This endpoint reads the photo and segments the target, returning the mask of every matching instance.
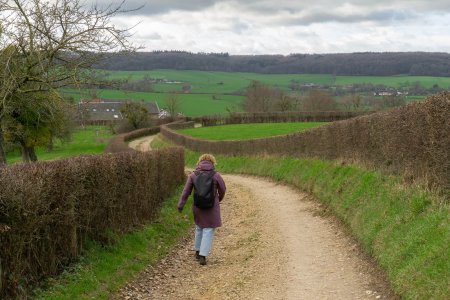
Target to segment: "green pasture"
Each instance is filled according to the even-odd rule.
[[[428,88],[436,84],[445,88],[450,87],[450,78],[444,77],[409,76],[335,76],[328,74],[265,74],[230,72],[217,72],[182,70],[151,70],[147,71],[103,71],[107,79],[128,79],[132,81],[136,81],[147,77],[174,81],[183,83],[156,83],[151,85],[155,92],[141,92],[107,89],[96,89],[97,97],[121,100],[125,99],[151,101],[156,101],[160,108],[164,108],[168,93],[177,92],[180,100],[179,111],[187,116],[197,116],[219,114],[223,115],[230,111],[242,111],[241,103],[245,97],[234,94],[243,92],[253,80],[257,80],[265,84],[278,87],[286,91],[290,91],[289,87],[292,80],[302,83],[311,83],[325,85],[339,85],[344,86],[356,83],[363,83],[382,84],[394,87],[398,87],[417,82]],[[91,98],[87,90],[63,89],[63,93],[72,97],[77,101],[82,98]],[[180,93],[185,82],[191,86],[189,93]],[[406,101],[416,101],[424,99],[419,96],[409,96]]]
[[[425,99],[426,99],[427,96],[406,96],[405,99],[408,102],[412,102],[421,101]]]
[[[319,126],[326,124],[326,122],[298,122],[296,123],[267,123],[245,124],[238,124],[206,127],[194,128],[179,130],[182,133],[197,138],[209,140],[243,140],[268,137],[287,134],[296,132]]]
[[[67,142],[55,141],[54,148],[51,152],[45,148],[39,146],[36,150],[38,160],[53,160],[77,156],[85,154],[98,154],[103,153],[104,149],[112,136],[107,126],[87,126],[84,128],[78,128],[73,134],[71,140]],[[8,163],[15,163],[23,160],[19,151],[15,151],[7,154]]]
[[[191,93],[231,93],[244,90],[253,80],[260,81],[267,84],[277,86],[288,91],[291,80],[296,80],[300,82],[310,82],[318,84],[332,84],[333,79],[332,75],[312,74],[264,74],[250,73],[228,72],[213,72],[203,71],[181,70],[152,70],[150,71],[105,71],[109,79],[119,79],[128,78],[131,80],[139,80],[147,76],[154,78],[173,80],[190,83],[192,87]],[[152,85],[158,92],[161,87],[161,84]],[[177,84],[163,84],[171,87]],[[182,85],[179,85],[180,91]]]
[[[186,116],[196,116],[220,114],[225,114],[229,111],[242,111],[240,105],[243,99],[243,96],[223,95],[201,94],[178,94],[179,102],[180,106],[179,111]],[[120,100],[127,99],[133,100],[156,101],[160,108],[164,108],[166,100],[169,94],[161,93],[153,93],[137,92],[114,90],[106,90],[97,90],[98,96],[108,99],[116,99]],[[89,98],[88,94],[77,90],[69,90],[67,89],[62,92],[68,96],[72,96],[77,102],[82,98]]]
[[[383,84],[387,86],[395,87],[399,87],[408,83],[420,82],[424,86],[429,88],[436,84],[444,88],[450,88],[450,77],[414,76],[403,75],[395,76],[334,76],[330,74],[264,74],[232,72],[217,72],[184,70],[151,70],[147,71],[105,71],[109,79],[121,79],[128,78],[131,80],[138,80],[147,76],[153,78],[173,80],[190,83],[192,86],[192,92],[197,93],[231,93],[245,89],[252,80],[257,80],[270,85],[277,86],[285,90],[289,90],[289,86],[292,80],[302,83],[312,83],[326,85],[347,85],[361,83]],[[154,84],[155,91],[181,90],[182,84]]]
[[[431,88],[435,84],[436,84],[443,88],[450,88],[450,77],[442,77],[420,76],[411,76],[404,75],[400,76],[336,76],[336,85],[346,85],[368,83],[375,84],[382,84],[387,86],[396,87],[411,85],[416,82],[420,82],[421,85],[427,88]]]

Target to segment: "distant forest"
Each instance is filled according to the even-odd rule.
[[[401,74],[419,76],[441,76],[450,77],[450,53],[413,52],[357,53],[329,54],[307,54],[275,55],[230,55],[226,53],[193,53],[182,51],[155,51],[153,52],[139,52],[131,54],[117,54],[110,58],[98,67],[109,70],[142,70],[165,69],[233,72],[249,72],[269,74],[320,74],[353,75],[384,76]]]

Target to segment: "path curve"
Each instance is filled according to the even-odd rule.
[[[195,259],[192,249],[193,237],[189,237],[175,249],[155,268],[150,267],[140,274],[138,278],[122,289],[118,295],[120,299],[326,299],[390,299],[394,297],[386,282],[376,272],[376,268],[361,254],[357,245],[342,229],[338,222],[326,214],[318,202],[310,200],[308,195],[287,186],[278,184],[266,179],[237,175],[223,175],[229,189],[222,205],[223,227],[218,229],[211,254],[207,266],[200,266]]]
[[[153,135],[151,136],[147,136],[135,139],[128,143],[129,147],[139,151],[141,151],[143,152],[151,150],[151,146],[150,145],[153,140],[156,136],[157,135]]]

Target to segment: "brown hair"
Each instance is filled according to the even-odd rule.
[[[216,164],[216,160],[214,156],[211,154],[202,154],[199,158],[198,163],[200,163],[202,161],[209,161],[214,165]]]

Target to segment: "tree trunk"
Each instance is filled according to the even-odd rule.
[[[6,154],[5,154],[3,146],[4,142],[3,134],[0,127],[0,167],[5,166],[7,163]]]
[[[22,140],[19,141],[19,142],[21,146],[22,160],[24,162],[30,162],[30,159],[25,142]]]
[[[31,161],[34,162],[38,161],[38,160],[37,156],[35,152],[35,148],[33,146],[31,147],[27,147],[28,155]]]
[[[22,158],[24,162],[36,162],[38,159],[35,152],[34,146],[27,146],[24,140],[20,140],[19,142],[21,146],[22,154]]]

